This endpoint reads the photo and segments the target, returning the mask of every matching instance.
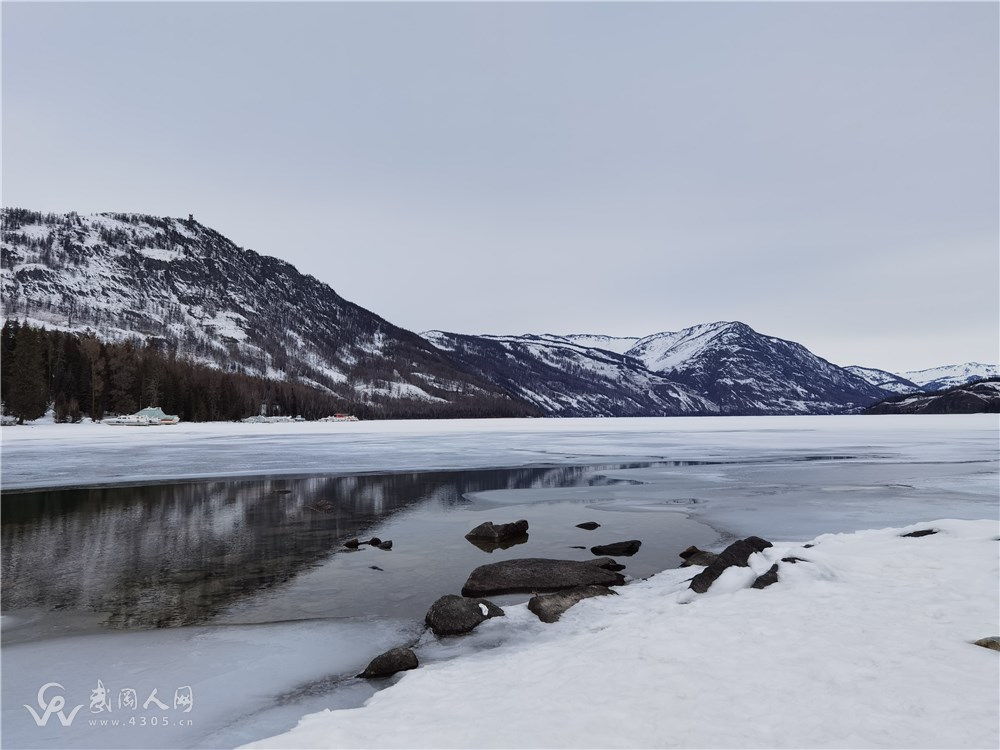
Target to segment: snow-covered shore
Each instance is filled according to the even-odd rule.
[[[820,536],[812,548],[782,542],[751,559],[753,570],[735,569],[704,595],[692,595],[685,582],[692,570],[671,570],[618,590],[620,595],[584,600],[552,625],[543,625],[521,605],[481,625],[479,638],[505,641],[504,645],[407,672],[395,685],[374,695],[362,708],[312,714],[288,733],[246,745],[251,748],[508,748],[783,747],[990,748],[998,745],[999,654],[970,642],[998,632],[998,524],[994,521],[941,521],[910,527]],[[779,583],[763,590],[740,589],[772,563],[793,555],[806,561],[782,565]],[[936,528],[939,533],[914,539],[899,535],[920,528]]]

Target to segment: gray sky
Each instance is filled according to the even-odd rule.
[[[899,371],[970,360],[998,362],[1000,29],[997,3],[484,4],[208,3],[3,4],[3,204],[49,211],[130,211],[196,218],[246,247],[286,259],[353,301],[404,327],[475,333],[575,332],[640,335],[718,320],[739,319],[765,333],[795,340],[838,365],[861,364]]]

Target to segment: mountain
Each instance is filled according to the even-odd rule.
[[[884,397],[887,392],[855,374],[815,356],[799,344],[763,335],[740,322],[720,322],[634,339],[593,335],[470,336],[431,330],[423,336],[484,378],[551,413],[567,416],[622,416],[664,414],[807,414],[838,413],[862,407]],[[624,352],[599,347],[607,343]]]
[[[943,414],[976,413],[1000,413],[1000,380],[993,379],[968,383],[931,393],[923,393],[897,396],[875,404],[864,410],[863,414]]]
[[[6,207],[2,212],[0,289],[6,317],[67,331],[94,331],[105,341],[137,339],[185,357],[229,371],[308,384],[342,398],[346,409],[353,404],[384,405],[397,415],[492,415],[523,416],[537,413],[532,408],[458,366],[451,358],[419,337],[342,298],[332,288],[283,261],[244,249],[197,221],[132,214],[44,214]]]
[[[481,377],[537,407],[547,415],[569,417],[602,416],[698,415],[719,413],[718,407],[703,396],[661,375],[651,372],[635,359],[619,353],[579,343],[596,337],[567,337],[548,335],[500,336],[485,335],[478,336],[431,331],[422,334],[425,338]]]
[[[936,391],[973,382],[979,380],[1000,377],[997,365],[993,365],[978,363],[966,363],[964,364],[948,365],[922,370],[900,373],[901,377],[916,383],[923,391]]]
[[[813,414],[838,413],[865,406],[885,396],[885,392],[864,379],[813,354],[801,344],[758,333],[744,323],[724,321],[700,325],[674,332],[657,333],[639,340],[626,354],[641,361],[649,370],[663,375],[710,399],[725,414]]]
[[[900,394],[911,393],[921,390],[917,384],[903,377],[880,369],[857,366],[849,366],[844,369],[862,378],[868,382],[884,390]]]

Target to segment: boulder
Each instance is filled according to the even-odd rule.
[[[382,542],[381,538],[376,537],[372,537],[367,543],[371,546],[379,546]]]
[[[908,537],[912,538],[917,537],[921,537],[931,535],[938,533],[936,529],[923,529],[899,535],[902,537]]]
[[[994,650],[1000,651],[1000,636],[994,636],[982,638],[974,642],[975,645]]]
[[[627,556],[631,556],[637,553],[641,545],[641,541],[637,540],[626,541],[591,547],[591,552],[596,555]]]
[[[364,671],[357,676],[363,678],[376,678],[387,677],[402,671],[418,668],[418,659],[412,650],[408,648],[398,647],[377,656],[370,662]]]
[[[767,572],[757,577],[751,587],[755,589],[763,589],[779,581],[778,573],[779,564],[773,564]]]
[[[379,543],[377,547],[382,550],[391,550],[393,544],[391,540],[386,540]]]
[[[356,538],[352,538],[344,543],[347,548],[353,549],[357,549],[360,545],[360,541]]]
[[[618,594],[605,586],[590,585],[573,588],[551,594],[537,595],[530,599],[527,606],[543,622],[549,623],[557,621],[564,612],[581,600],[597,596],[612,595]]]
[[[501,608],[485,599],[471,599],[455,595],[445,595],[436,600],[425,615],[425,623],[437,636],[456,635],[468,633],[484,621],[493,617],[505,615]]]
[[[702,550],[697,547],[692,545],[678,555],[684,560],[680,567],[696,566],[708,566],[716,559],[717,555],[711,552]]]
[[[497,541],[510,538],[525,536],[528,531],[528,521],[523,519],[511,523],[501,524],[494,524],[489,521],[483,523],[476,527],[464,536],[468,539],[483,539],[493,541]]]
[[[576,525],[576,527],[586,530],[594,530],[600,527],[600,524],[595,522],[585,522]]]
[[[770,542],[755,536],[750,536],[745,539],[734,542],[724,549],[710,565],[691,579],[690,588],[697,593],[705,593],[711,585],[722,573],[727,568],[733,566],[747,567],[750,555],[772,546]]]
[[[523,558],[502,561],[477,567],[470,575],[462,590],[463,596],[472,597],[516,593],[557,591],[587,585],[623,585],[625,580],[622,574],[606,570],[590,562],[537,558]]]

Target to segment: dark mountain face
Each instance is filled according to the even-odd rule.
[[[532,414],[533,410],[459,367],[449,357],[417,336],[340,297],[329,287],[283,261],[240,248],[220,234],[194,221],[129,214],[44,215],[19,209],[3,209],[1,288],[7,316],[67,330],[93,330],[106,340],[137,338],[153,341],[181,355],[228,370],[306,383],[343,397],[346,403],[409,403],[447,415],[457,404],[476,414],[476,403],[511,416]]]
[[[423,334],[427,339],[483,378],[535,405],[548,415],[571,417],[598,416],[652,416],[697,415],[718,413],[717,407],[702,396],[667,378],[646,369],[639,361],[627,356],[601,349],[576,344],[566,338],[547,336],[471,336],[434,331]]]
[[[864,414],[959,414],[982,413],[1000,413],[1000,380],[994,379],[970,383],[935,392],[897,396],[878,403],[864,410]]]

